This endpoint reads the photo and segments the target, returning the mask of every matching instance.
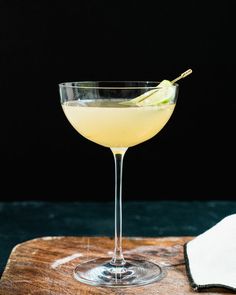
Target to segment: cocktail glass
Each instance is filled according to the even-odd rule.
[[[125,258],[122,249],[122,171],[124,155],[128,148],[139,144],[153,137],[163,128],[170,118],[176,105],[178,85],[173,83],[174,95],[171,100],[155,105],[151,105],[139,106],[135,104],[129,104],[130,100],[145,94],[155,92],[158,88],[158,82],[144,81],[119,81],[115,82],[109,81],[89,81],[87,82],[68,82],[59,84],[61,104],[66,117],[74,128],[84,137],[98,144],[111,149],[114,157],[115,167],[115,220],[114,249],[113,256],[95,259],[77,265],[74,271],[74,277],[79,281],[90,285],[112,287],[124,287],[144,285],[160,280],[164,275],[162,268],[154,262],[141,259],[132,259],[132,257]]]

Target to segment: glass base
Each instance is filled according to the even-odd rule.
[[[77,265],[74,271],[74,275],[75,279],[83,283],[95,286],[112,287],[124,287],[137,286],[149,284],[158,281],[163,278],[165,274],[161,268],[161,267],[152,262],[141,260],[127,259],[125,264],[122,266],[116,266],[112,265],[109,258],[99,258]]]

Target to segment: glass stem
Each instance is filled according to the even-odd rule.
[[[113,153],[115,164],[115,220],[114,247],[114,251],[113,256],[111,260],[111,264],[117,266],[121,266],[125,264],[125,261],[123,256],[122,247],[122,182],[123,162],[123,158],[127,148],[111,148],[112,153]]]

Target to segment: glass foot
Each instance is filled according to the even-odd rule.
[[[125,264],[122,266],[115,266],[111,264],[109,258],[99,258],[77,265],[74,271],[74,275],[75,279],[83,283],[95,286],[112,287],[124,287],[137,286],[149,284],[158,281],[164,277],[164,273],[160,266],[156,265],[155,263],[143,260],[139,260],[127,259]]]

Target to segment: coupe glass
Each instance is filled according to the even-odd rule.
[[[68,82],[59,84],[61,103],[65,115],[73,127],[84,137],[98,144],[111,149],[114,157],[115,167],[115,218],[114,249],[113,256],[95,259],[77,265],[74,271],[74,277],[79,281],[87,284],[96,286],[119,287],[125,287],[141,285],[145,285],[159,280],[163,277],[164,273],[160,266],[151,261],[128,258],[123,257],[122,246],[122,176],[123,158],[127,149],[143,142],[155,136],[164,126],[168,121],[172,114],[176,105],[178,85],[174,83],[174,95],[172,99],[161,104],[143,106],[133,105],[126,102],[143,94],[151,90],[155,91],[158,90],[158,82],[146,81],[91,81],[86,82]]]

